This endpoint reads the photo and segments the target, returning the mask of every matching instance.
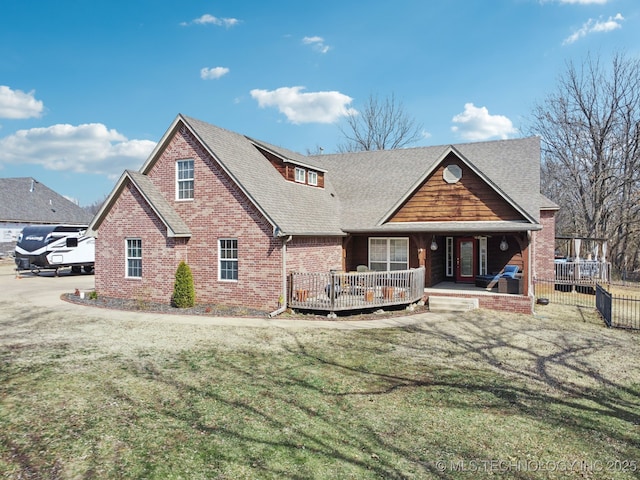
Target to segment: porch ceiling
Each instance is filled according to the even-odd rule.
[[[472,233],[476,234],[487,233],[513,233],[525,231],[535,231],[543,229],[540,224],[534,224],[526,222],[505,221],[501,222],[453,222],[392,222],[379,226],[375,229],[343,229],[349,233],[372,233],[385,232],[390,233],[394,232],[401,233],[417,232],[432,233]]]

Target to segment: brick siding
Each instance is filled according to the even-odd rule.
[[[442,294],[437,294],[429,293],[428,297],[436,296],[440,296],[462,298],[478,298],[479,302],[479,307],[483,309],[525,314],[533,314],[533,297],[520,295],[510,294],[475,295],[467,293],[458,293],[449,291]]]
[[[540,221],[542,225],[542,230],[534,232],[533,242],[533,278],[544,279],[553,279],[555,275],[554,259],[555,253],[555,210],[541,210],[540,215]]]
[[[193,271],[197,302],[244,306],[266,309],[276,309],[282,289],[282,240],[273,237],[271,225],[223,171],[212,157],[183,129],[175,134],[150,170],[148,175],[191,229],[192,237],[186,240],[166,238],[166,228],[136,191],[130,187],[124,190],[100,227],[96,247],[96,287],[98,294],[127,298],[145,297],[160,301],[168,301],[172,295],[176,269],[180,260],[185,260]],[[218,276],[218,241],[221,237],[238,239],[238,281],[219,281]],[[178,159],[194,159],[194,200],[175,201],[175,164]],[[142,238],[143,258],[143,279],[125,279],[125,238]]]
[[[291,242],[287,244],[287,272],[313,273],[314,272],[327,272],[332,269],[340,270],[342,263],[342,237],[294,237]]]

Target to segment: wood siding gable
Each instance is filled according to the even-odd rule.
[[[454,222],[467,221],[529,221],[497,191],[474,171],[470,166],[453,152],[449,153],[388,219],[389,222],[441,222],[450,221]],[[460,180],[454,183],[448,183],[443,177],[446,168],[451,165],[456,165],[461,169],[462,173]]]
[[[269,151],[256,145],[256,147],[260,152],[285,179],[290,182],[295,182],[295,171],[296,167],[304,168],[305,172],[312,171],[317,174],[317,185],[312,185],[315,187],[324,188],[324,172],[311,168],[286,161],[280,157]]]

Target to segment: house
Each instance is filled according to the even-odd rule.
[[[426,287],[447,281],[473,284],[477,275],[498,271],[508,264],[518,265],[523,280],[521,295],[494,295],[489,307],[532,312],[533,278],[553,274],[554,216],[558,207],[540,194],[540,139],[530,138],[396,150],[306,156],[182,115],[178,115],[139,171],[125,171],[88,228],[96,238],[96,290],[106,296],[170,301],[177,265],[184,259],[192,268],[198,301],[273,309],[288,295],[287,278],[291,272],[355,271],[360,264],[376,272],[424,267]]]
[[[64,224],[87,225],[93,216],[74,203],[35,179],[30,177],[22,177],[20,178],[0,178],[0,253],[7,254],[13,251],[18,235],[26,225],[47,225]]]

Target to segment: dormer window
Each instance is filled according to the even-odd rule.
[[[319,188],[324,188],[326,171],[301,162],[287,159],[270,151],[259,145],[254,145],[260,152],[282,176],[287,181]]]

